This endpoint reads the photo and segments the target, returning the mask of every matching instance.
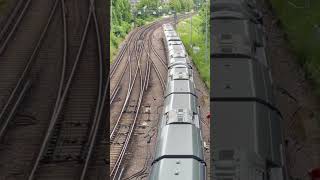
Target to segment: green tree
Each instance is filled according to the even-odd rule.
[[[119,25],[120,25],[123,23],[130,23],[132,18],[131,13],[131,6],[128,0],[112,0],[112,24]]]
[[[171,10],[175,10],[176,12],[180,12],[181,10],[182,9],[180,0],[170,0],[169,2],[169,6]]]
[[[120,37],[124,37],[126,33],[130,30],[131,26],[132,17],[131,12],[131,6],[128,0],[112,0],[112,14],[111,31],[114,36]]]
[[[170,9],[174,10],[178,12],[185,11],[189,11],[193,8],[194,2],[193,4],[193,0],[170,0],[169,3],[169,5]]]
[[[192,7],[193,9],[194,4],[193,0],[184,0],[185,2],[185,9],[183,10],[187,11],[191,11]]]
[[[141,9],[146,6],[148,10],[149,9],[156,10],[160,5],[160,1],[158,0],[142,0],[138,3],[137,8],[140,9]]]

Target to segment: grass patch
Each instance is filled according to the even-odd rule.
[[[192,59],[199,72],[201,77],[209,89],[210,87],[210,57],[207,61],[206,59],[205,38],[205,32],[202,31],[201,25],[203,22],[202,16],[196,15],[192,17],[192,43],[193,47],[199,47],[199,51],[198,52],[194,52],[190,44],[190,36],[191,32],[190,23],[190,18],[187,19],[178,23],[177,28],[177,32],[179,33],[180,37],[184,44],[189,55]],[[210,53],[210,47],[208,47],[207,52]],[[208,45],[209,46],[210,42],[209,40]]]
[[[299,64],[303,67],[306,72],[308,79],[312,80],[315,92],[320,97],[320,34],[320,1],[314,1],[310,0],[309,5],[307,0],[287,0],[283,1],[275,0],[270,0],[273,7],[276,13],[280,19],[283,26],[285,32],[287,33],[290,45],[294,51],[297,55],[299,60]]]
[[[123,36],[115,36],[114,33],[110,32],[110,63],[114,63],[113,62],[115,58],[118,53],[120,44],[121,44],[127,35],[127,33]]]

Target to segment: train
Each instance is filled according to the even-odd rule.
[[[210,9],[211,13],[210,19],[211,28],[211,79],[212,91],[210,92],[211,124],[211,134],[213,141],[210,148],[211,156],[212,179],[217,180],[283,180],[287,179],[285,160],[285,151],[284,140],[282,131],[283,127],[281,114],[277,107],[273,93],[273,83],[270,64],[267,57],[266,36],[263,24],[263,18],[262,14],[257,7],[257,3],[253,0],[212,0]]]
[[[168,62],[167,64],[168,72],[166,88],[164,94],[164,102],[163,111],[160,118],[158,128],[158,132],[154,158],[152,164],[149,180],[206,180],[206,163],[204,159],[204,152],[200,121],[200,112],[194,79],[193,70],[188,56],[184,46],[181,40],[171,24],[165,24],[162,26],[164,34],[164,41]]]

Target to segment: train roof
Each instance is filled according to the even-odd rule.
[[[202,139],[200,129],[192,124],[170,124],[162,127],[161,130],[160,137],[158,137],[157,146],[158,148],[155,154],[155,158],[156,160],[164,156],[172,156],[176,155],[183,156],[191,156],[196,158],[200,160],[204,159],[202,149],[202,143]]]
[[[163,24],[163,26],[162,26],[164,31],[173,31],[174,29],[172,25],[170,24]]]
[[[153,164],[152,171],[150,176],[150,180],[160,180],[158,179],[169,180],[200,180],[205,179],[205,165],[202,163],[194,159],[188,158],[166,158],[168,159],[163,159]]]
[[[171,69],[175,67],[183,67],[187,68],[192,69],[192,66],[188,63],[190,63],[190,60],[186,57],[180,57],[174,58],[176,57],[172,57],[168,59],[170,60],[169,61],[168,65],[169,69]]]
[[[263,102],[271,105],[275,104],[272,90],[273,84],[269,69],[262,65],[258,62],[254,60],[245,58],[216,58],[213,62],[212,70],[211,74],[212,80],[215,84],[215,88],[214,92],[211,92],[211,97],[223,99],[224,98],[245,98],[256,99]]]
[[[185,109],[189,110],[194,113],[197,114],[198,114],[198,110],[197,99],[193,94],[170,94],[165,98],[164,105],[164,113],[166,113],[172,110]]]

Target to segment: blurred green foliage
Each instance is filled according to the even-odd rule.
[[[193,9],[194,4],[193,0],[170,0],[169,3],[169,9],[172,10],[177,11],[175,12],[180,12],[185,11],[183,12],[188,12],[192,9]]]
[[[158,0],[140,0],[137,6],[137,9],[141,9],[140,10],[144,8],[145,7],[149,9],[157,10],[160,5],[160,1]]]
[[[283,1],[277,0],[271,0],[272,5],[281,21],[281,23],[286,33],[287,33],[290,46],[294,51],[298,57],[300,65],[305,69],[308,78],[312,80],[316,94],[320,96],[320,1],[304,0],[287,0]]]
[[[111,63],[117,53],[117,50],[119,45],[130,31],[132,28],[132,24],[131,26],[132,21],[131,6],[129,2],[129,0],[112,0],[111,9],[111,20],[110,41],[110,57]]]

